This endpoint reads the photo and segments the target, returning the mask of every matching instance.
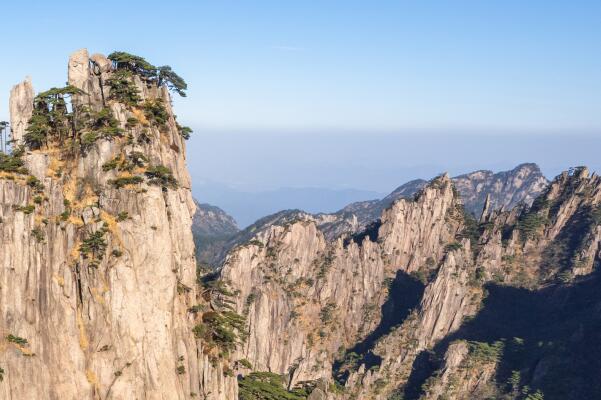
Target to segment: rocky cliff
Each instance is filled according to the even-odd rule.
[[[352,205],[344,218],[351,228],[335,233],[341,217],[334,214],[311,215],[295,209],[267,217],[236,235],[221,269],[198,275],[191,228],[195,208],[185,163],[185,139],[190,131],[178,124],[171,108],[170,90],[181,94],[186,84],[167,66],[156,68],[142,58],[118,51],[106,57],[81,50],[70,56],[67,86],[35,94],[29,79],[11,91],[12,154],[0,154],[0,397],[8,399],[287,399],[291,400],[390,399],[579,399],[600,398],[601,345],[601,276],[601,178],[582,167],[571,169],[547,184],[532,165],[519,166],[515,173],[496,175],[481,171],[452,179],[445,174],[427,182],[416,181],[394,192],[384,205],[378,201]],[[360,222],[357,214],[376,209],[379,215]],[[475,219],[470,205],[483,211]]]
[[[562,372],[566,362],[583,365],[582,357],[594,364],[593,371],[601,371],[601,366],[585,349],[600,342],[595,327],[601,320],[587,317],[601,301],[593,288],[598,286],[595,272],[600,260],[601,220],[601,178],[580,167],[557,177],[533,203],[508,210],[495,210],[489,195],[479,222],[466,211],[454,182],[444,175],[428,183],[413,199],[398,199],[384,210],[378,222],[359,232],[329,240],[323,230],[323,220],[301,212],[289,213],[257,226],[253,237],[229,252],[220,276],[236,290],[236,311],[246,316],[249,338],[237,353],[256,369],[285,375],[287,388],[298,388],[310,382],[331,382],[315,392],[323,399],[500,398],[595,398],[601,391],[596,385],[580,386],[581,378],[596,372]]]
[[[286,224],[289,220],[306,217],[314,219],[328,240],[333,240],[341,235],[358,233],[379,219],[383,211],[399,199],[411,199],[429,183],[425,180],[417,179],[401,185],[383,199],[352,203],[335,213],[329,214],[310,214],[299,210],[287,210],[262,218],[242,231],[218,240],[218,246],[208,244],[200,245],[203,249],[202,260],[213,266],[220,266],[228,252],[234,247],[249,240],[258,232],[273,224]],[[547,187],[548,182],[536,164],[521,164],[512,170],[495,173],[485,170],[477,171],[452,178],[466,210],[474,216],[479,217],[483,210],[487,197],[489,197],[488,207],[496,209],[510,209],[519,204],[529,205]],[[210,216],[206,216],[207,221],[211,220]],[[209,242],[214,241],[209,237]]]
[[[111,60],[80,49],[68,59],[68,86],[35,94],[29,79],[13,88],[10,101],[12,133],[15,141],[12,155],[2,155],[0,166],[0,373],[0,399],[231,399],[237,396],[236,378],[226,376],[227,362],[210,354],[210,348],[192,329],[202,325],[195,310],[212,299],[202,297],[196,283],[196,265],[191,227],[195,207],[190,192],[190,181],[185,162],[185,128],[178,125],[171,109],[169,88],[181,89],[182,85],[170,68],[155,68],[142,58],[115,52]]]

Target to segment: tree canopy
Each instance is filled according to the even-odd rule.
[[[145,58],[125,52],[117,51],[108,55],[108,59],[112,61],[115,69],[120,70],[124,69],[136,74],[144,79],[148,81],[156,82],[159,86],[164,85],[170,90],[175,92],[184,98],[186,95],[187,85],[183,78],[173,71],[171,67],[167,65],[158,67],[148,62]]]

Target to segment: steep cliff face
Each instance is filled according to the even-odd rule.
[[[68,87],[34,96],[29,80],[15,87],[11,93],[11,117],[14,139],[26,147],[13,151],[13,159],[25,164],[18,170],[0,172],[0,239],[3,247],[0,262],[0,367],[4,370],[0,393],[2,399],[181,399],[188,398],[231,399],[237,397],[236,379],[224,376],[222,363],[211,361],[192,331],[196,317],[187,310],[198,303],[194,244],[190,228],[195,208],[190,192],[190,180],[185,164],[185,143],[171,109],[168,88],[130,71],[124,72],[100,54],[90,57],[85,49],[71,55],[68,68]],[[70,95],[71,109],[63,106]]]
[[[566,345],[558,343],[541,355],[532,347],[552,333],[552,338],[579,351],[597,340],[593,329],[598,320],[590,321],[579,316],[557,326],[557,317],[544,307],[545,322],[530,332],[523,322],[536,314],[524,296],[535,296],[542,309],[547,302],[565,315],[582,305],[583,297],[598,303],[601,299],[587,291],[566,303],[565,298],[583,284],[595,287],[594,273],[600,260],[601,179],[581,167],[558,176],[531,205],[505,211],[495,210],[491,195],[486,200],[480,222],[472,218],[462,205],[460,193],[446,175],[431,181],[413,200],[399,199],[383,212],[379,220],[362,231],[330,240],[326,234],[327,221],[302,212],[287,212],[268,218],[247,233],[246,241],[230,251],[220,276],[237,290],[236,310],[247,317],[249,339],[238,353],[256,369],[285,375],[290,389],[305,381],[329,380],[331,385],[319,395],[329,399],[450,398],[525,398],[539,390],[549,398],[576,398],[598,394],[600,389],[576,390],[578,373],[567,379],[561,396],[554,394],[553,378],[560,367],[559,355],[566,357]],[[502,308],[512,290],[519,290],[514,310]],[[575,327],[580,320],[583,338],[565,332]],[[503,316],[503,328],[495,324],[495,315]],[[508,342],[525,343],[523,351]],[[513,373],[513,384],[508,383]]]
[[[544,191],[549,183],[536,164],[527,163],[519,165],[512,170],[495,173],[486,170],[478,171],[454,177],[453,180],[457,190],[461,193],[466,209],[474,215],[479,216],[483,209],[487,197],[489,197],[490,206],[495,209],[510,209],[521,203],[529,205]]]
[[[289,374],[291,383],[331,376],[334,355],[360,341],[377,328],[380,321],[377,311],[388,298],[388,287],[399,272],[406,274],[413,272],[427,275],[445,255],[445,245],[453,243],[464,222],[450,179],[444,175],[426,188],[415,201],[400,200],[383,214],[381,225],[361,234],[328,242],[312,217],[305,214],[301,219],[289,221],[287,225],[271,225],[260,233],[250,242],[237,248],[230,253],[221,272],[222,278],[238,291],[237,310],[247,316],[250,335],[246,344],[239,352],[257,369]]]

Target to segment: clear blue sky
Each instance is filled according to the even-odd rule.
[[[587,140],[576,139],[580,134],[598,140],[601,136],[601,1],[176,1],[93,1],[9,1],[2,5],[2,61],[0,84],[0,119],[6,119],[9,87],[29,74],[38,90],[62,84],[66,78],[66,59],[71,52],[85,46],[92,52],[130,51],[158,64],[169,64],[189,82],[189,98],[175,100],[178,118],[196,130],[189,146],[190,163],[195,181],[215,179],[225,183],[252,186],[349,186],[385,192],[413,173],[447,169],[459,173],[468,168],[507,168],[520,161],[538,161],[550,176],[574,164],[599,164]],[[495,141],[510,133],[517,144],[521,134],[533,143],[532,135],[555,135],[560,138],[547,150],[494,152]],[[414,138],[432,132],[469,141],[470,154],[457,150],[445,155],[443,147],[434,154]],[[296,150],[300,139],[312,142],[302,150],[310,153],[312,147],[331,150],[318,159]],[[345,155],[337,154],[336,140],[344,141],[352,130],[352,139],[344,148]],[[386,148],[386,161],[378,160],[378,148]],[[487,140],[478,148],[478,135],[489,135]],[[411,154],[403,154],[403,143],[410,143]],[[254,139],[269,146],[250,146]],[[466,140],[461,134],[476,135]]]
[[[180,116],[197,127],[259,129],[353,129],[386,130],[402,128],[468,128],[553,130],[588,130],[601,128],[601,22],[601,1],[297,1],[120,1],[93,2],[73,1],[10,1],[2,5],[2,94],[26,74],[32,75],[36,89],[63,83],[67,54],[80,47],[106,53],[116,49],[137,53],[158,64],[170,64],[186,78],[190,86],[189,98],[177,106]],[[1,110],[6,110],[6,96],[2,96]]]

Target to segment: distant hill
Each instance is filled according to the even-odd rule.
[[[197,208],[196,212],[193,218],[192,229],[196,246],[196,254],[199,261],[205,263],[212,261],[213,255],[220,253],[225,242],[234,235],[240,231],[234,218],[218,207],[208,204],[195,201]]]
[[[194,185],[194,195],[203,202],[217,205],[233,217],[242,228],[246,227],[263,217],[277,212],[284,209],[301,209],[311,213],[328,212],[334,212],[353,202],[382,198],[386,193],[365,190],[349,189],[333,189],[308,187],[304,188],[281,188],[273,190],[257,191],[250,191],[238,190],[219,183],[203,183]]]
[[[317,220],[320,228],[328,239],[332,239],[341,235],[356,233],[377,220],[385,209],[401,198],[411,198],[428,184],[427,180],[418,179],[403,184],[380,200],[371,200],[351,203],[333,213],[313,213],[296,208],[276,212],[263,217],[241,231],[217,229],[213,236],[195,232],[199,261],[215,266],[220,264],[230,249],[251,239],[259,232],[273,225],[283,225],[295,220],[309,218]],[[548,182],[536,164],[524,163],[511,170],[495,173],[484,169],[452,178],[454,185],[460,194],[466,210],[476,218],[480,216],[487,196],[490,196],[491,209],[510,209],[521,203],[529,205],[547,187]],[[212,222],[215,217],[203,211],[194,218],[199,220],[198,225],[220,225]],[[221,212],[220,219],[227,218],[234,220],[217,207],[213,207]]]

